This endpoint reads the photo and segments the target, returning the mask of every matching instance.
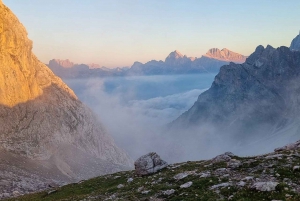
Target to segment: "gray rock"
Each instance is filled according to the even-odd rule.
[[[147,194],[152,190],[146,190],[144,191],[140,192],[143,194]]]
[[[180,173],[176,175],[173,177],[173,178],[177,180],[180,180],[188,176],[190,174],[184,173]]]
[[[246,184],[246,182],[242,181],[241,181],[237,183],[237,186],[244,187]]]
[[[12,193],[14,197],[20,196],[20,192],[18,191],[13,191],[13,193]]]
[[[253,184],[252,187],[253,188],[259,191],[274,191],[275,189],[278,184],[278,182],[257,182]]]
[[[174,189],[170,189],[170,190],[163,191],[163,194],[166,195],[170,195],[174,193],[176,191]]]
[[[206,178],[211,176],[211,173],[209,172],[205,172],[200,174],[200,178]]]
[[[284,155],[282,154],[272,154],[274,155],[269,155],[265,157],[265,159],[269,159],[280,158]]]
[[[226,152],[223,154],[219,155],[212,159],[212,163],[223,162],[225,162],[230,161],[232,156],[234,156],[234,154],[230,152]]]
[[[243,164],[238,160],[233,159],[228,162],[227,163],[227,167],[230,168],[234,169],[239,167]]]
[[[156,172],[164,168],[169,164],[163,160],[162,160],[158,154],[154,152],[152,152],[150,153],[145,155],[136,160],[134,164],[135,166],[135,171],[137,175],[148,175]]]
[[[123,184],[119,184],[117,187],[119,189],[124,187],[124,185]]]
[[[180,188],[188,188],[194,183],[190,181],[191,182],[188,182],[184,184],[181,185]]]
[[[210,188],[211,190],[222,187],[222,188],[225,187],[231,186],[231,184],[229,183],[223,183],[215,185],[214,185]]]
[[[293,171],[300,170],[300,166],[294,166],[293,169]]]

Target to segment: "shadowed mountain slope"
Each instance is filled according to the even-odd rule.
[[[259,45],[253,54],[242,64],[231,63],[228,65],[222,66],[210,89],[200,95],[195,103],[191,108],[171,124],[174,126],[200,126],[209,125],[218,129],[215,131],[225,138],[231,138],[242,143],[249,143],[256,140],[266,142],[272,145],[272,137],[277,147],[299,138],[300,120],[299,116],[300,112],[299,101],[300,103],[300,52],[296,51],[292,51],[286,47],[280,47],[276,49],[270,46],[264,47]],[[289,132],[282,133],[286,128]],[[283,133],[286,137],[282,137]]]

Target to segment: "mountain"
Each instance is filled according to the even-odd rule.
[[[160,171],[151,175],[139,176],[133,171],[127,171],[99,177],[73,184],[38,193],[26,195],[14,199],[19,201],[64,200],[154,200],[161,201],[166,200],[174,201],[177,200],[186,200],[190,201],[197,200],[201,201],[216,200],[231,200],[235,201],[250,200],[256,201],[263,200],[300,200],[300,164],[299,146],[300,142],[296,142],[285,147],[278,149],[274,152],[258,156],[246,157],[240,157],[229,152],[219,155],[212,159],[199,161],[191,161],[169,165]]]
[[[52,70],[54,74],[62,78],[79,78],[94,77],[115,76],[119,76],[124,75],[124,72],[128,69],[126,68],[116,68],[112,69],[104,67],[100,67],[100,65],[98,64],[76,64],[66,59],[67,60],[53,59],[49,61],[48,67]]]
[[[300,97],[299,93],[300,89],[300,51],[292,51],[286,47],[280,47],[276,49],[270,46],[264,47],[259,45],[253,54],[251,54],[244,64],[239,64],[231,63],[228,65],[222,66],[210,88],[199,96],[197,100],[191,108],[177,119],[171,125],[175,127],[181,125],[185,127],[189,126],[215,128],[220,136],[227,139],[232,139],[241,144],[247,144],[254,143],[263,147],[273,147],[282,145],[282,143],[288,143],[292,140],[297,140],[300,136],[298,131],[300,130],[300,109],[299,105]],[[251,153],[257,151],[254,149],[250,149]],[[247,150],[245,147],[241,146],[243,150]],[[268,146],[263,145],[268,144]]]
[[[1,26],[0,33],[0,79],[0,153],[1,166],[0,164],[1,179],[5,178],[5,188],[0,188],[0,193],[25,192],[32,191],[47,185],[35,185],[34,181],[51,181],[68,182],[125,169],[132,165],[132,161],[121,149],[117,147],[114,141],[90,109],[81,102],[72,91],[61,79],[54,75],[50,69],[38,60],[32,52],[32,41],[27,38],[27,31],[17,18],[4,4],[0,1],[0,22]],[[62,64],[69,66],[70,62],[63,62]]]
[[[244,62],[247,57],[231,51],[226,49],[220,50],[216,48],[209,50],[207,54],[199,58],[193,57],[188,57],[182,54],[177,50],[173,51],[166,57],[165,61],[159,61],[153,60],[143,64],[139,62],[135,62],[129,70],[128,69],[127,75],[146,75],[169,74],[178,74],[201,73],[217,73],[222,65],[228,64],[229,62],[233,62],[240,63]]]
[[[231,62],[240,63],[244,63],[247,57],[237,53],[231,51],[225,48],[221,50],[220,50],[217,48],[212,48],[203,56],[205,56],[209,58],[213,58],[218,60]]]
[[[290,47],[291,50],[296,51],[300,51],[300,33],[299,31],[299,35],[296,36],[292,41]]]
[[[136,62],[129,68],[124,67],[120,68],[109,69],[104,67],[98,68],[100,66],[94,65],[80,64],[75,64],[67,60],[62,60],[56,59],[50,60],[48,65],[51,70],[57,75],[62,78],[83,78],[94,77],[117,76],[153,75],[181,74],[198,73],[217,73],[222,65],[229,64],[229,62],[233,62],[240,63],[244,62],[247,57],[237,53],[235,53],[225,48],[221,50],[214,48],[209,50],[206,54],[199,58],[193,57],[188,57],[182,54],[177,50],[173,51],[166,57],[165,61],[160,61],[152,60],[144,64],[140,62]]]

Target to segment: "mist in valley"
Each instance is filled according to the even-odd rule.
[[[199,95],[210,87],[214,79],[215,74],[199,74],[197,75],[179,75],[157,76],[120,77],[110,78],[76,79],[64,80],[74,91],[78,97],[96,113],[108,131],[113,137],[118,145],[128,153],[132,159],[136,160],[139,157],[150,152],[156,152],[169,162],[178,162],[192,160],[208,159],[226,151],[231,151],[238,155],[244,155],[264,153],[266,151],[272,151],[274,145],[266,146],[262,139],[258,137],[256,142],[254,137],[248,140],[249,146],[245,149],[245,144],[241,144],[241,140],[215,129],[216,125],[201,125],[201,127],[183,127],[174,129],[170,129],[168,124],[177,118],[191,107],[197,99]]]

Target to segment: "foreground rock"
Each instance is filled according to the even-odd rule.
[[[163,161],[157,153],[153,152],[150,153],[145,155],[136,160],[134,164],[135,166],[135,171],[137,175],[147,175],[152,174],[164,168],[168,165],[167,162]]]
[[[259,191],[274,191],[276,187],[278,184],[278,182],[256,182],[258,183],[254,183],[252,187]]]

